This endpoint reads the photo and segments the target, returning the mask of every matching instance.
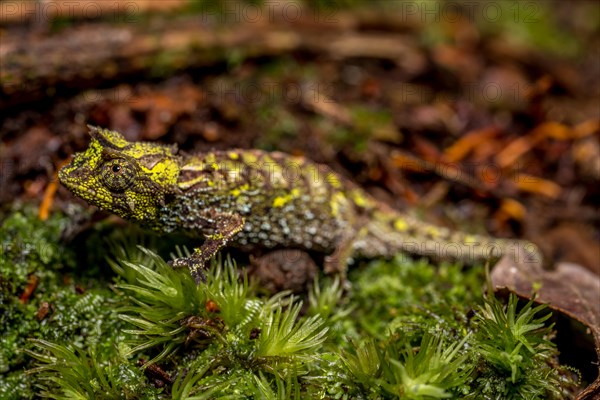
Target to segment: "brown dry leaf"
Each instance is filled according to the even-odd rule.
[[[444,156],[446,161],[451,162],[457,162],[463,160],[472,150],[488,141],[500,132],[497,127],[487,127],[485,128],[471,131],[467,133],[453,144],[444,150]]]
[[[432,141],[425,139],[421,137],[414,137],[414,147],[413,151],[423,160],[430,163],[435,166],[439,162],[441,158],[441,154],[438,148]]]
[[[519,221],[523,221],[526,214],[526,209],[523,204],[516,200],[509,198],[505,198],[507,199],[503,199],[499,209],[499,212],[505,215],[509,218]]]
[[[600,120],[596,119],[590,119],[581,123],[580,123],[573,128],[574,138],[582,138],[591,135],[600,131]]]
[[[553,78],[550,75],[546,74],[534,82],[532,86],[525,89],[525,95],[527,99],[532,99],[546,94],[551,87],[554,82]]]
[[[499,138],[495,138],[488,140],[481,143],[476,147],[473,150],[469,158],[469,161],[481,165],[488,165],[488,164],[500,150],[503,146],[499,140]]]
[[[521,224],[527,215],[527,210],[523,204],[512,198],[502,198],[500,206],[497,211],[493,215],[492,222],[494,230],[499,231],[503,231],[509,228],[509,223],[512,221],[517,221]]]
[[[503,168],[513,165],[518,159],[528,152],[541,141],[548,138],[552,138],[558,140],[568,140],[575,136],[573,129],[563,124],[556,122],[546,122],[539,125],[526,135],[518,138],[506,146],[496,157],[496,162]]]
[[[43,199],[39,207],[38,212],[38,218],[42,221],[46,221],[49,215],[49,211],[53,202],[57,188],[58,188],[58,183],[57,174],[55,174],[54,179],[48,184],[44,193]]]
[[[390,155],[392,165],[397,168],[401,170],[405,170],[415,172],[425,172],[430,170],[431,166],[426,162],[410,154],[396,150],[392,152],[391,157]]]
[[[505,168],[509,166],[514,164],[521,156],[528,152],[534,147],[535,143],[532,137],[528,136],[522,136],[510,143],[499,153],[497,155],[495,159],[501,168]]]
[[[531,131],[530,135],[538,140],[540,139],[551,138],[558,140],[566,140],[570,139],[574,137],[573,133],[574,133],[573,129],[563,124],[556,122],[545,122],[536,127],[533,131]]]
[[[547,304],[552,310],[556,310],[585,325],[593,335],[596,354],[600,361],[600,277],[580,265],[571,263],[559,263],[554,270],[545,270],[540,266],[532,263],[517,266],[506,256],[495,267],[491,274],[491,278],[496,290],[506,288],[521,297],[531,299],[536,288],[536,302]],[[578,395],[577,399],[586,400],[598,399],[600,393],[600,377],[597,373],[594,382]]]
[[[575,141],[571,148],[571,153],[578,169],[584,177],[595,180],[600,180],[600,143],[597,137],[593,136],[591,137],[584,137]]]
[[[37,287],[39,283],[39,279],[36,275],[32,274],[29,277],[27,285],[19,297],[19,301],[23,304],[27,304]]]
[[[492,272],[492,282],[497,288],[505,287],[524,297],[531,298],[533,294],[533,289],[538,287],[536,300],[541,303],[546,303],[552,308],[563,312],[585,324],[600,334],[600,277],[582,266],[572,263],[558,263],[555,270],[546,270],[534,263],[518,266],[506,259],[502,259],[496,266]]]
[[[542,195],[552,199],[555,199],[559,197],[562,189],[559,185],[551,181],[525,174],[516,174],[515,179],[516,185],[518,189],[524,191]]]
[[[554,259],[567,262],[576,263],[585,267],[592,272],[600,276],[600,244],[598,241],[595,230],[587,221],[591,220],[595,217],[589,217],[585,223],[578,223],[573,221],[573,218],[565,215],[566,220],[549,230],[545,231],[544,236],[544,240],[539,242],[545,254],[551,254]],[[581,209],[577,211],[581,214]]]
[[[38,218],[42,221],[47,221],[50,211],[50,209],[53,203],[56,191],[58,187],[58,171],[70,161],[68,160],[62,160],[57,167],[54,173],[52,181],[48,184],[45,190],[43,198],[38,211]]]

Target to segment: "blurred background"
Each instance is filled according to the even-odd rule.
[[[189,152],[236,147],[286,151],[326,163],[357,181],[377,197],[399,208],[418,206],[434,221],[503,236],[524,236],[535,240],[555,255],[572,259],[598,271],[596,229],[600,166],[598,138],[600,78],[599,69],[599,3],[592,1],[363,1],[359,0],[263,1],[142,0],[117,2],[40,0],[0,2],[0,76],[1,202],[5,205],[19,199],[52,201],[56,189],[55,170],[73,153],[87,147],[86,123],[121,131],[129,140],[155,140],[177,144]],[[62,188],[58,192],[60,199],[69,195]]]
[[[56,181],[56,170],[88,145],[87,123],[123,132],[127,139],[176,143],[187,152],[234,148],[254,148],[285,151],[324,163],[357,182],[375,197],[399,209],[409,209],[429,221],[457,229],[532,240],[554,261],[570,261],[582,267],[578,271],[543,277],[556,295],[555,305],[596,333],[596,348],[600,347],[600,294],[584,285],[600,272],[600,211],[600,3],[594,1],[388,0],[233,0],[21,1],[0,1],[0,210],[3,217],[24,203],[33,203],[42,222],[55,211],[64,211],[76,200]],[[577,356],[586,383],[597,378],[591,344]],[[579,312],[568,302],[576,297],[588,308]],[[600,388],[600,380],[588,394]],[[568,290],[561,286],[574,281]]]

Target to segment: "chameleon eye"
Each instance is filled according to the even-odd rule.
[[[131,165],[127,160],[121,158],[117,158],[108,161],[103,164],[101,168],[101,179],[108,189],[114,192],[121,192],[128,188],[132,183],[135,175],[135,171]]]

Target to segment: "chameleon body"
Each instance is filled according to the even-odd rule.
[[[225,244],[245,249],[298,249],[326,254],[325,271],[343,271],[350,257],[388,257],[400,252],[473,263],[511,253],[515,259],[525,257],[528,261],[541,262],[538,249],[532,243],[468,234],[424,223],[380,203],[362,189],[325,166],[297,157],[278,152],[266,152],[258,150],[236,150],[191,154],[177,151],[177,147],[145,142],[129,142],[117,132],[90,126],[91,142],[86,152],[76,154],[71,163],[60,170],[58,180],[72,192],[92,204],[150,228],[165,233],[180,230],[203,235],[205,240],[192,256],[175,260],[174,266],[188,266],[197,283],[203,279],[203,267]]]

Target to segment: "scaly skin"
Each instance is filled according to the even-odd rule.
[[[325,265],[326,272],[344,271],[349,257],[389,257],[401,251],[443,259],[452,259],[471,264],[510,254],[517,263],[528,262],[542,263],[538,248],[531,243],[466,234],[424,223],[394,210],[377,201],[350,181],[341,177],[325,166],[283,153],[254,150],[232,150],[189,155],[178,151],[176,147],[144,142],[129,143],[117,132],[90,126],[91,142],[86,152],[76,154],[71,163],[60,170],[58,179],[74,194],[103,209],[161,232],[180,230],[205,235],[204,243],[189,257],[175,260],[174,266],[188,266],[197,283],[203,279],[203,267],[225,244],[246,249],[267,249],[294,248],[326,254]]]

